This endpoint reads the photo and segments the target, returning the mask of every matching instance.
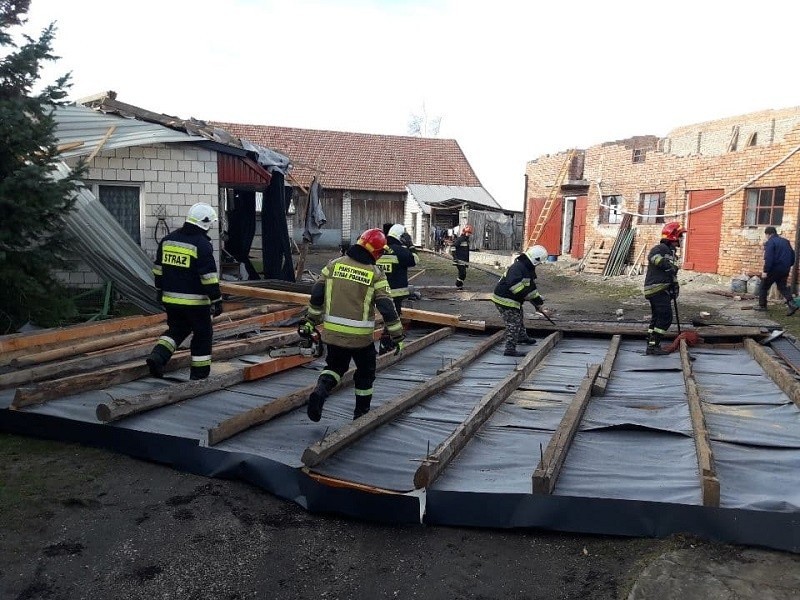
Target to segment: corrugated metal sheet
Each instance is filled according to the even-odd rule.
[[[228,186],[226,187],[264,189],[269,186],[271,175],[262,167],[252,160],[245,157],[236,156],[220,153],[218,155],[218,182],[220,186]]]
[[[455,199],[489,208],[502,209],[496,201],[482,186],[457,186],[443,185],[409,184],[406,188],[420,204],[425,214],[430,214],[430,204],[440,203]]]
[[[64,148],[60,155],[64,158],[90,155],[100,144],[113,126],[115,129],[102,145],[102,150],[107,150],[160,143],[193,142],[205,142],[207,138],[187,134],[161,125],[102,113],[82,106],[67,106],[55,108],[56,126],[56,135],[59,146]]]

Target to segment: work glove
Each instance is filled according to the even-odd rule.
[[[671,297],[672,298],[677,299],[679,295],[680,291],[680,286],[677,282],[673,282],[670,286],[668,290]]]
[[[298,325],[298,333],[301,338],[305,339],[309,339],[312,337],[315,330],[314,324],[308,320],[302,320]]]
[[[210,306],[210,310],[212,317],[216,317],[222,314],[223,310],[222,300],[221,298],[213,301]]]
[[[531,303],[536,307],[537,311],[541,309],[541,308],[544,304],[544,299],[540,296],[532,299],[531,298]]]

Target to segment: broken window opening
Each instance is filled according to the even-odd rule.
[[[599,214],[599,224],[619,224],[622,220],[622,196],[618,195],[612,195],[608,196],[602,196]]]
[[[640,224],[653,224],[664,223],[665,201],[666,194],[663,191],[658,193],[644,193],[640,195],[639,212],[641,216],[639,220]]]

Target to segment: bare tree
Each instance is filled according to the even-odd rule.
[[[408,125],[408,133],[413,136],[428,137],[437,137],[439,133],[441,122],[443,117],[441,115],[435,116],[428,115],[425,104],[423,101],[420,112],[412,112]]]

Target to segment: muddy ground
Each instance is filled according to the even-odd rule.
[[[0,598],[19,599],[243,599],[461,599],[625,599],[645,568],[676,551],[689,552],[704,569],[742,559],[747,549],[680,536],[662,540],[583,535],[530,530],[487,530],[416,526],[390,527],[314,514],[246,484],[179,473],[167,467],[85,447],[0,434]],[[626,321],[645,323],[649,313],[641,294],[641,277],[604,282],[600,276],[578,275],[568,262],[540,268],[540,289],[555,319],[616,321],[618,308]],[[680,301],[687,315],[705,310],[718,322],[752,323],[752,311],[741,311],[742,302],[707,293],[710,288],[727,289],[725,281],[686,282]],[[462,301],[452,298],[419,301],[414,307],[479,317],[497,314],[490,301]],[[423,287],[453,285],[455,268],[443,261],[427,256],[423,273],[411,282]],[[467,280],[467,292],[489,292],[497,276],[470,270]],[[310,255],[307,267],[318,270],[329,255]]]

